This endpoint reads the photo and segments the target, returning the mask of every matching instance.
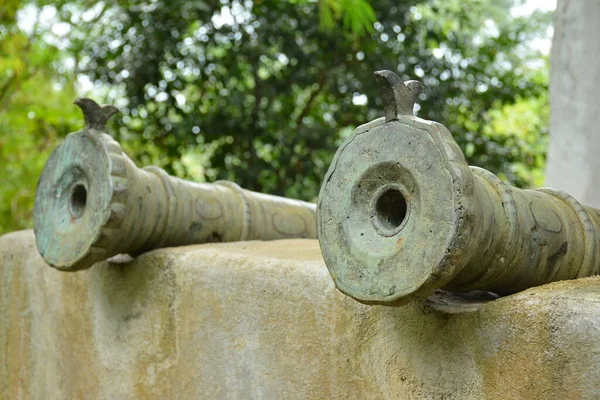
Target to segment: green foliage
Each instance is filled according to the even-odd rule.
[[[89,60],[82,67],[92,78],[118,87],[113,97],[128,96],[129,102],[119,126],[123,139],[142,144],[136,158],[156,161],[173,173],[189,174],[181,156],[191,153],[203,153],[206,146],[211,146],[209,161],[204,171],[207,180],[234,179],[247,188],[312,200],[315,196],[335,148],[341,143],[343,128],[361,124],[381,114],[381,102],[371,72],[384,68],[397,70],[406,78],[421,78],[427,87],[420,103],[422,116],[445,123],[464,147],[471,142],[475,147],[469,161],[500,173],[521,186],[529,183],[516,174],[510,165],[526,156],[528,148],[508,149],[506,138],[487,135],[484,128],[489,122],[488,110],[526,98],[539,97],[547,90],[547,82],[535,81],[536,70],[526,67],[530,54],[520,44],[544,28],[548,21],[541,18],[509,18],[507,2],[434,0],[422,3],[379,1],[370,2],[378,21],[369,34],[357,35],[355,29],[320,29],[320,23],[327,25],[340,18],[348,2],[257,2],[250,8],[238,2],[204,3],[202,7],[176,2],[131,3],[105,10],[101,31],[85,31],[85,41],[74,42],[75,50]],[[345,11],[351,20],[356,18],[356,11]],[[161,149],[154,156],[143,149]],[[367,104],[356,102],[366,96]]]
[[[367,0],[319,0],[319,13],[321,26],[324,30],[329,31],[333,30],[336,25],[336,21],[342,19],[344,28],[358,36],[373,32],[373,25],[376,21],[375,12]]]
[[[60,83],[55,69],[59,54],[57,49],[37,39],[35,35],[29,36],[19,31],[15,25],[15,12],[7,12],[5,17],[0,20],[0,175],[2,182],[0,189],[0,234],[13,230],[31,227],[35,188],[41,171],[46,160],[59,141],[58,139],[81,124],[80,117],[71,105],[76,93],[72,85],[66,81]]]
[[[58,137],[78,128],[76,109],[67,105],[74,97],[71,82],[76,74],[88,76],[97,85],[92,97],[118,105],[123,112],[111,127],[129,155],[141,165],[158,164],[172,174],[201,181],[230,179],[249,189],[310,200],[314,200],[335,150],[353,128],[382,115],[382,102],[372,74],[375,70],[392,69],[404,79],[421,79],[426,86],[419,102],[418,115],[444,123],[451,130],[472,164],[487,168],[519,186],[539,184],[543,172],[547,118],[547,65],[539,65],[540,56],[522,44],[544,31],[550,21],[546,13],[525,18],[512,18],[508,11],[512,1],[470,0],[419,0],[389,1],[344,0],[244,1],[124,0],[100,2],[90,8],[88,2],[63,0],[51,3],[58,11],[57,17],[71,28],[61,56],[74,58],[74,67],[58,72],[56,49],[40,39],[42,32],[26,38],[32,46],[23,65],[28,66],[39,57],[42,74],[31,75],[32,87],[46,87],[44,95],[22,90],[24,103],[11,103],[0,110],[2,137],[2,158],[10,156],[11,173],[24,175],[2,190],[0,230],[27,226],[34,183],[47,152],[34,146],[47,140],[47,148],[53,147]],[[41,109],[34,114],[51,126],[54,137],[28,120],[17,123],[22,134],[5,135],[15,118],[23,118],[35,104]],[[5,204],[12,203],[17,189],[27,187],[29,197],[12,217]],[[0,57],[0,85],[6,71],[16,69],[10,57]],[[27,157],[36,159],[28,172],[18,171]],[[11,34],[2,36],[2,43],[22,40]],[[62,91],[53,91],[51,82],[62,82]],[[40,7],[51,2],[27,1]]]
[[[504,157],[505,160],[510,158],[514,160],[503,168],[505,172],[500,174],[500,179],[511,180],[524,187],[541,187],[544,183],[544,172],[546,161],[546,152],[548,144],[548,130],[549,112],[548,95],[544,94],[537,97],[519,99],[513,104],[509,104],[493,109],[488,112],[490,123],[484,127],[485,136],[490,138],[496,143],[501,143],[506,150],[512,153],[510,157]],[[471,145],[467,144],[468,151]]]

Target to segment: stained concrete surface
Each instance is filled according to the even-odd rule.
[[[67,273],[48,268],[37,253],[32,231],[20,231],[0,237],[0,399],[153,399],[288,399],[348,398],[355,399],[592,399],[600,397],[600,277],[560,282],[536,288],[482,305],[478,311],[464,314],[445,314],[418,303],[401,308],[365,306],[336,291],[314,240],[291,240],[200,245],[156,250],[127,263],[101,263],[86,271]]]

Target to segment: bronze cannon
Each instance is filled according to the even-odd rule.
[[[402,305],[414,299],[426,298],[437,289],[459,292],[485,290],[504,295],[549,282],[595,275],[600,271],[599,237],[600,227],[600,211],[583,206],[567,193],[552,189],[523,190],[508,185],[487,170],[468,166],[461,150],[448,130],[442,124],[415,117],[411,111],[422,86],[416,81],[403,82],[391,71],[378,71],[375,76],[381,88],[386,115],[357,128],[338,150],[322,185],[317,205],[317,220],[319,240],[325,262],[338,289],[359,301],[370,304]]]
[[[118,143],[106,132],[105,123],[118,110],[111,106],[101,107],[89,99],[80,99],[75,102],[83,110],[86,126],[82,131],[70,133],[51,155],[45,166],[37,187],[34,211],[34,226],[37,248],[48,264],[60,270],[73,271],[89,268],[95,263],[121,253],[135,255],[155,248],[217,241],[266,240],[286,238],[316,238],[315,205],[301,201],[248,191],[229,181],[220,181],[213,184],[189,182],[169,175],[158,167],[137,168]]]

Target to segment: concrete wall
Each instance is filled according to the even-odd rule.
[[[550,141],[546,182],[547,186],[558,188],[572,195],[584,204],[600,208],[600,32],[600,0],[559,0],[555,14],[555,29],[551,56],[550,101],[551,106]]]
[[[316,240],[302,240],[201,245],[152,251],[126,264],[98,264],[90,270],[74,273],[59,272],[46,266],[36,251],[31,230],[0,236],[0,399],[127,399],[140,398],[173,399],[249,399],[321,398],[378,399],[598,399],[600,388],[600,277],[559,283],[530,290],[483,305],[476,313],[446,315],[418,303],[398,308],[364,306],[336,291],[325,267]]]

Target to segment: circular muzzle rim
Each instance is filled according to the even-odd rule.
[[[76,271],[89,268],[96,262],[115,255],[113,250],[119,239],[115,237],[115,233],[121,226],[124,220],[128,194],[128,186],[126,160],[119,144],[107,134],[93,130],[86,129],[69,134],[65,139],[54,151],[46,163],[36,190],[34,209],[34,230],[38,252],[50,266],[62,271]],[[78,168],[83,179],[70,181],[67,188],[61,188],[59,179],[63,176],[74,175]],[[80,150],[84,148],[95,153],[85,155],[86,160],[93,160],[89,162],[82,162],[84,154],[69,153],[69,147]],[[62,231],[56,221],[68,219],[66,228]],[[67,194],[52,198],[65,189]],[[59,201],[68,202],[67,206],[53,203]],[[67,159],[61,159],[66,153]]]

